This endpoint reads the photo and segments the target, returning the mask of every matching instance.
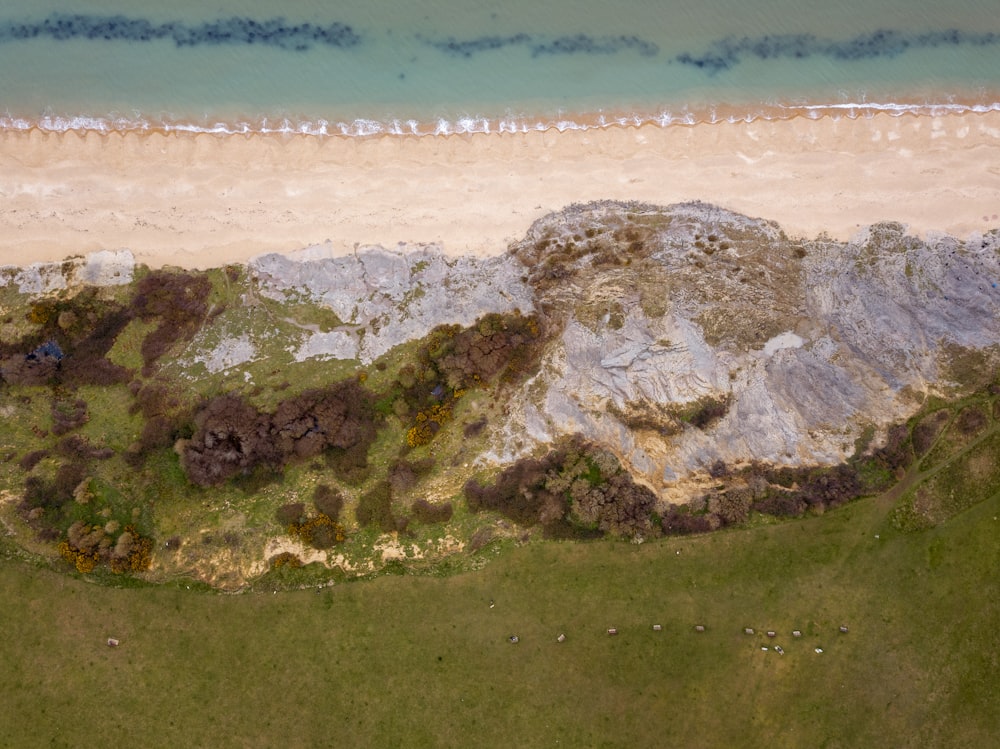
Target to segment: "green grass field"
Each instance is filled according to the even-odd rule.
[[[534,544],[506,552],[479,571],[448,577],[387,576],[314,590],[273,594],[266,585],[236,597],[176,586],[114,588],[98,586],[18,561],[12,551],[0,567],[3,679],[0,683],[1,744],[13,747],[103,745],[238,747],[399,746],[746,747],[987,747],[1000,733],[1000,583],[1000,502],[995,495],[931,530],[903,533],[890,522],[891,499],[869,499],[802,521],[641,545],[610,542]],[[105,645],[108,635],[122,639],[118,649]],[[761,646],[783,645],[783,656]]]

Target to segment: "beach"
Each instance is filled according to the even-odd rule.
[[[865,225],[886,220],[903,222],[915,234],[948,233],[962,238],[1000,226],[1000,112],[936,115],[878,113],[859,117],[810,117],[687,125],[591,128],[586,130],[423,136],[338,137],[277,134],[229,135],[147,132],[128,133],[0,131],[0,264],[23,265],[106,249],[130,249],[138,261],[156,267],[212,268],[259,255],[321,245],[331,254],[351,253],[359,247],[435,244],[451,256],[500,254],[538,218],[571,203],[610,199],[664,204],[698,200],[778,222],[789,235],[847,240]]]

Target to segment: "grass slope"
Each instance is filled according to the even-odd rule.
[[[811,747],[910,746],[987,746],[1000,732],[1000,662],[1000,585],[995,574],[1000,564],[1000,502],[996,495],[930,530],[902,533],[890,522],[891,498],[863,500],[822,516],[796,522],[643,545],[548,543],[515,549],[478,572],[443,578],[389,576],[312,591],[228,596],[173,587],[106,588],[10,560],[0,564],[0,659],[6,670],[0,685],[0,718],[7,746],[73,746],[127,741],[150,746],[263,747],[365,746]],[[116,650],[103,643],[109,634],[123,639]],[[781,643],[786,655],[760,649]],[[769,628],[780,634],[773,642],[760,633]]]

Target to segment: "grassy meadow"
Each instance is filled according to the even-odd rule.
[[[986,746],[1000,734],[1000,583],[1000,499],[995,495],[932,529],[904,532],[891,522],[892,496],[865,500],[800,521],[638,545],[619,542],[533,544],[507,551],[480,570],[448,577],[385,576],[313,590],[273,593],[264,583],[243,595],[226,595],[180,585],[106,588],[20,561],[12,549],[1,566],[0,713],[5,747],[106,745],[237,747],[400,746],[751,747]],[[118,649],[105,645],[108,635],[122,639]]]

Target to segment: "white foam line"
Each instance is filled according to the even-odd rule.
[[[246,121],[205,124],[166,120],[156,123],[141,117],[115,117],[103,118],[47,115],[33,119],[6,114],[0,116],[0,130],[23,131],[37,129],[43,132],[96,132],[101,134],[160,131],[199,134],[230,135],[278,134],[324,137],[367,137],[383,135],[399,135],[424,137],[469,134],[545,132],[551,130],[561,132],[618,127],[637,127],[648,123],[662,127],[694,125],[700,123],[749,123],[757,120],[788,119],[801,114],[812,119],[844,116],[851,119],[882,113],[898,116],[909,114],[936,115],[1000,111],[1000,102],[984,104],[959,104],[948,102],[931,102],[919,104],[900,104],[889,102],[831,102],[808,104],[769,104],[763,111],[721,115],[713,108],[700,115],[688,110],[678,112],[664,111],[650,115],[633,114],[619,115],[599,114],[592,122],[582,123],[567,118],[539,119],[509,115],[494,119],[478,116],[465,116],[452,120],[441,118],[432,123],[422,123],[415,119],[332,121],[322,119],[294,121],[286,118],[272,121],[265,118],[256,124]]]

